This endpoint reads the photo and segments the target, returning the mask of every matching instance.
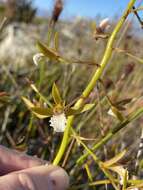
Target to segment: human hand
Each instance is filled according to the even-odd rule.
[[[31,157],[24,154],[21,154],[16,151],[9,150],[8,148],[4,148],[3,146],[0,146],[0,190],[52,190],[64,190],[68,187],[69,181],[67,173],[61,168],[57,166],[47,165],[43,165],[47,163],[46,162],[37,158]]]

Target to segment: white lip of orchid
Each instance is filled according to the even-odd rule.
[[[33,56],[33,61],[36,66],[38,66],[39,61],[44,57],[44,54],[42,53],[38,53]]]
[[[50,122],[50,126],[53,127],[54,131],[57,132],[64,132],[64,131],[66,127],[67,121],[66,117],[64,113],[59,113],[61,114],[54,115],[51,117]]]

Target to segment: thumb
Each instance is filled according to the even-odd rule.
[[[50,165],[48,166],[40,166],[27,169],[16,172],[11,173],[7,175],[0,177],[0,189],[11,190],[18,190],[22,189],[27,190],[40,190],[38,189],[45,190],[64,190],[68,187],[69,183],[69,179],[67,174],[62,168],[55,166]]]

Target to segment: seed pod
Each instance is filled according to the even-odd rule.
[[[54,26],[58,20],[59,17],[63,9],[63,1],[61,0],[56,0],[55,3],[54,8],[52,13],[51,22],[50,20],[50,25],[53,25]]]

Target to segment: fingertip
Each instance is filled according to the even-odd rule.
[[[48,190],[66,190],[68,188],[69,184],[69,177],[66,171],[63,169],[57,166],[53,166],[56,168],[52,169],[54,170],[50,172],[49,177],[49,183],[50,189]]]
[[[48,165],[48,162],[40,159],[36,157],[37,158],[29,156],[24,153],[21,153],[15,150],[12,150],[0,145],[0,163],[1,165],[0,176],[5,175],[11,172],[17,171],[29,168],[43,165],[47,163]]]
[[[39,187],[35,190],[39,189],[46,190],[65,190],[68,188],[69,184],[69,179],[68,175],[65,170],[58,166],[49,165],[45,165],[43,166],[39,166],[31,168],[24,170],[22,170],[20,176],[21,174],[21,183],[23,180],[23,184],[27,184],[27,182],[27,181],[32,181],[31,182],[28,183],[30,184],[36,184],[36,187]],[[28,180],[29,179],[31,179],[32,180]],[[21,172],[16,172],[19,173]],[[25,179],[27,179],[26,181]],[[26,176],[28,177],[25,177]]]

